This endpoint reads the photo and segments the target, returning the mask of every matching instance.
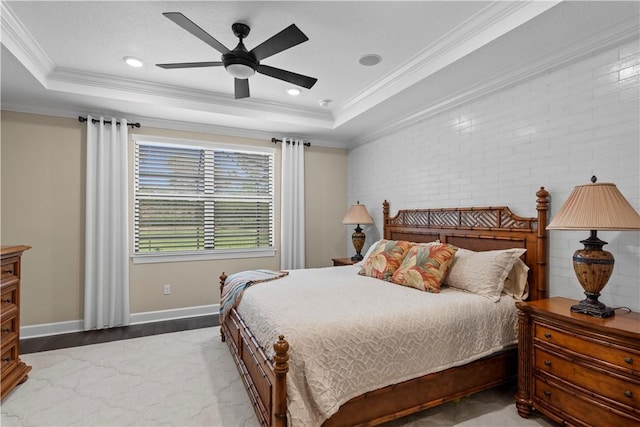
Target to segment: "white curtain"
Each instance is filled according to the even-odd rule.
[[[283,138],[282,143],[282,169],[281,186],[282,190],[281,203],[281,269],[287,270],[305,268],[305,219],[304,146],[303,141]]]
[[[111,124],[106,124],[101,116],[99,124],[93,124],[90,115],[87,120],[86,196],[85,279],[84,329],[89,330],[128,325],[130,316],[129,309],[129,278],[127,200],[128,202],[127,161],[128,130],[126,120],[111,118]]]

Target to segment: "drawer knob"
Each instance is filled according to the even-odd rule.
[[[550,332],[546,332],[545,334],[544,332],[544,337],[548,339],[550,339],[552,336]]]
[[[1,301],[4,303],[10,303],[13,301],[9,298],[6,298]]]
[[[549,360],[545,360],[544,363],[545,366],[551,366],[552,364],[553,363]]]
[[[10,328],[6,327],[8,328],[3,328],[2,331],[2,333],[9,333],[11,332],[11,328]]]
[[[8,270],[10,269],[6,270],[5,269],[4,273],[9,275],[13,275],[14,271],[12,270]]]
[[[5,363],[9,362],[12,359],[9,357],[4,357],[3,359],[2,357],[2,362]]]
[[[544,394],[547,398],[548,397],[551,395],[551,391],[547,390],[545,392],[544,390]]]
[[[623,360],[628,364],[632,364],[633,363],[633,359],[631,357],[627,357]]]
[[[629,390],[625,391],[624,393],[627,398],[631,398],[633,397],[633,393]]]

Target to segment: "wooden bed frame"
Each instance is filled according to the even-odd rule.
[[[537,193],[537,217],[518,217],[507,207],[424,209],[400,210],[395,217],[389,217],[389,202],[383,202],[384,228],[384,239],[426,242],[438,240],[460,247],[478,251],[518,247],[526,248],[525,261],[530,268],[529,274],[530,300],[545,298],[547,294],[546,268],[547,256],[546,224],[549,205],[549,194],[542,186]],[[354,398],[342,405],[337,413],[324,422],[322,426],[371,426],[392,420],[514,380],[518,372],[517,349],[513,348],[470,363],[379,389]],[[274,345],[275,356],[273,361],[268,360],[249,328],[234,308],[221,325],[221,339],[227,342],[261,424],[265,426],[287,427],[286,375],[288,371],[289,345],[282,335]],[[226,276],[223,272],[220,278],[221,292]]]

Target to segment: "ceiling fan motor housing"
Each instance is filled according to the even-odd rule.
[[[242,40],[250,33],[250,27],[242,23],[234,23],[232,26],[233,33],[240,39],[238,44],[231,52],[222,54],[222,61],[226,70],[236,78],[247,78],[254,75],[259,64],[259,62],[253,53],[249,52],[244,45]]]

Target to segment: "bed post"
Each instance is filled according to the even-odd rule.
[[[383,202],[383,238],[387,239],[389,238],[386,234],[387,227],[389,219],[389,203],[386,199]]]
[[[546,270],[547,258],[547,233],[546,229],[547,223],[547,216],[549,208],[549,193],[544,187],[540,187],[540,189],[536,192],[537,200],[536,208],[538,213],[537,236],[537,273],[536,277],[537,281],[535,285],[535,292],[532,299],[542,299],[547,297],[547,274]]]
[[[220,275],[219,280],[220,296],[222,299],[222,294],[224,285],[227,278],[227,276],[224,272]],[[224,334],[224,329],[221,324],[220,327],[221,341],[224,342],[226,341],[226,338]],[[220,324],[222,320],[221,317],[219,317],[219,322]]]
[[[288,353],[289,347],[289,343],[285,340],[283,335],[279,335],[279,339],[273,346],[275,351],[274,362],[273,366],[275,375],[275,397],[273,414],[274,418],[273,423],[273,427],[287,427],[287,399],[286,376],[289,369],[288,362],[289,358]]]

